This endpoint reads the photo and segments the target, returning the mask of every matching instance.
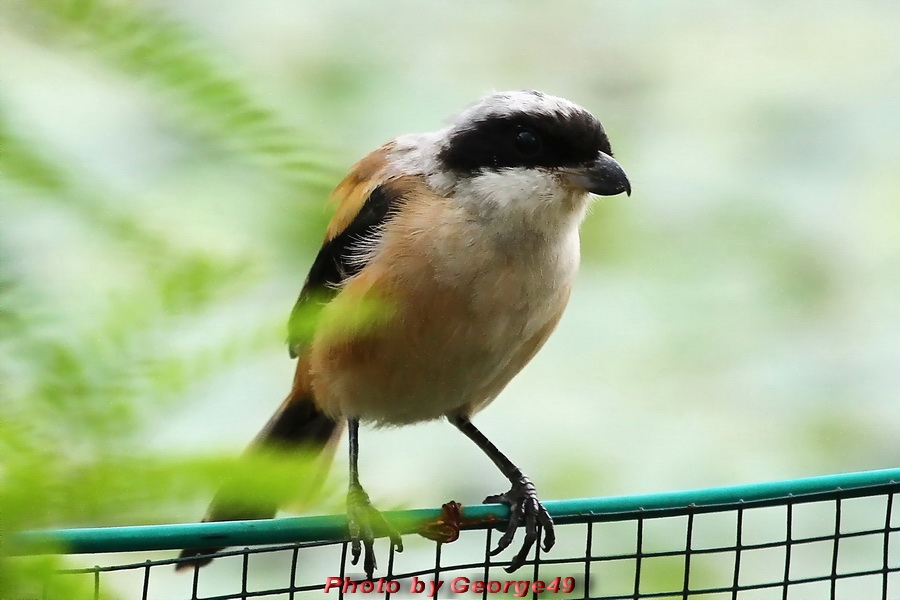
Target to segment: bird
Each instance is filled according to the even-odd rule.
[[[535,356],[557,325],[569,299],[580,258],[579,230],[593,195],[632,194],[629,178],[614,156],[604,127],[588,110],[568,100],[535,90],[492,92],[464,109],[436,132],[401,135],[359,160],[331,194],[337,206],[289,319],[287,346],[297,365],[290,393],[247,450],[270,448],[324,452],[335,445],[346,425],[349,441],[349,476],[347,518],[352,564],[357,565],[361,555],[368,580],[377,568],[373,540],[386,535],[397,552],[402,550],[402,538],[373,505],[359,478],[359,423],[390,427],[445,419],[482,450],[509,482],[510,490],[484,500],[509,506],[509,519],[492,555],[510,547],[520,526],[525,527],[522,545],[506,568],[510,573],[523,565],[536,542],[549,552],[555,541],[553,520],[539,499],[533,482],[473,424],[472,417],[495,399],[515,375]],[[272,518],[277,507],[234,507],[217,495],[203,521]],[[184,549],[177,564],[178,570],[206,565],[221,548]]]

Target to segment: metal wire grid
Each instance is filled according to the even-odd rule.
[[[489,552],[498,534],[490,529],[467,531],[451,545],[422,541],[431,551],[414,553],[420,562],[413,568],[399,568],[401,556],[390,550],[379,592],[377,579],[372,590],[350,587],[363,581],[349,562],[347,542],[313,542],[242,549],[220,554],[216,562],[232,561],[217,574],[202,569],[182,579],[182,588],[154,591],[156,581],[171,580],[175,558],[63,571],[59,577],[93,577],[94,598],[99,598],[106,578],[123,571],[139,575],[126,598],[189,598],[193,600],[340,598],[498,598],[502,597],[573,598],[608,600],[682,598],[761,600],[773,599],[900,600],[900,485],[900,481],[882,485],[746,502],[573,516],[558,519],[558,546],[547,556],[537,549],[527,565],[511,575],[501,570],[509,562],[491,557]],[[281,556],[282,573],[262,585],[254,585],[254,569],[275,554]],[[231,576],[235,591],[205,595],[203,579],[218,580],[224,571]],[[340,554],[333,571],[307,568],[315,555],[329,549]],[[558,577],[563,591],[570,577],[573,588],[564,592],[534,591],[533,582],[551,583]],[[473,582],[523,582],[497,591],[495,587],[472,592]],[[430,581],[445,582],[432,597],[428,594]],[[327,587],[329,577],[340,579],[342,585]],[[46,589],[44,599],[55,600],[52,589]],[[412,587],[415,580],[425,588]]]

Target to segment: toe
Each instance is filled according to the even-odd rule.
[[[396,552],[403,552],[403,545],[402,538],[397,531],[392,529],[390,532],[390,537],[391,543],[394,548]]]
[[[544,534],[543,550],[548,551],[555,545],[555,530],[553,522],[546,510],[545,511],[541,505],[541,511],[538,515],[538,521]]]
[[[508,573],[511,573],[517,570],[523,566],[527,558],[527,556],[533,544],[533,541],[532,544],[525,543],[523,546],[512,560],[508,566],[503,569]]]
[[[520,512],[517,507],[511,509],[509,521],[506,529],[503,535],[498,541],[497,545],[490,555],[495,556],[510,546],[513,540],[520,521]]]
[[[374,572],[377,568],[377,563],[375,555],[373,543],[369,541],[364,542],[365,548],[364,569],[367,579],[372,580],[373,578]]]
[[[522,546],[510,564],[507,572],[513,572],[522,566],[535,543],[538,535],[536,515],[532,511],[528,511],[525,521],[525,537]]]

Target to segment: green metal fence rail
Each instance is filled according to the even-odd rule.
[[[782,598],[845,598],[849,600],[900,600],[900,469],[889,469],[734,486],[631,496],[550,501],[544,504],[558,525],[558,546],[546,555],[537,548],[526,566],[510,576],[501,570],[509,561],[489,556],[494,525],[507,519],[507,509],[499,505],[468,506],[463,509],[463,534],[458,542],[443,544],[422,540],[426,551],[398,554],[380,547],[387,559],[381,587],[355,593],[362,597],[427,597],[415,589],[421,579],[444,581],[439,597],[510,597],[516,588],[504,594],[489,588],[459,592],[466,584],[453,585],[459,578],[489,582],[541,581],[544,588],[557,577],[570,578],[574,589],[548,592],[529,586],[528,597],[624,599],[633,598]],[[344,516],[312,516],[269,520],[22,532],[11,540],[17,553],[65,552],[73,554],[145,552],[217,545],[244,548],[227,552],[211,566],[179,580],[155,593],[149,582],[166,582],[177,559],[169,557],[69,570],[59,576],[93,576],[98,595],[102,576],[128,571],[134,573],[136,590],[122,597],[199,599],[336,597],[350,596],[355,588],[336,589],[333,581],[360,581],[347,560],[346,523]],[[385,513],[403,533],[412,533],[441,515],[439,508]],[[287,564],[281,583],[259,582],[254,590],[255,566],[272,576],[268,556],[280,553]],[[331,548],[331,560],[317,563],[316,556]]]

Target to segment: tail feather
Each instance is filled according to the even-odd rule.
[[[248,449],[248,453],[268,449],[311,452],[320,455],[319,472],[310,487],[317,488],[324,478],[342,428],[340,424],[320,411],[315,403],[311,388],[306,382],[304,361],[300,361],[291,393],[256,437]],[[211,503],[203,522],[265,519],[275,517],[278,507],[274,505],[267,506],[256,503],[251,507],[236,505],[233,499],[227,503],[221,498],[225,495],[221,489]],[[184,549],[179,556],[182,561],[176,564],[176,571],[202,567],[211,562],[215,553],[221,551],[223,547]]]

